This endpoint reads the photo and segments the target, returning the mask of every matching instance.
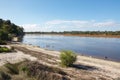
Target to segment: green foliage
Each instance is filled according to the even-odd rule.
[[[8,20],[4,20],[0,19],[0,40],[4,41],[8,41],[9,39],[9,41],[13,38],[11,37],[17,36],[18,37],[22,37],[24,35],[23,28],[16,25],[10,22],[12,21]]]
[[[28,72],[28,68],[25,66],[24,65],[21,69],[24,73],[27,72]]]
[[[11,80],[11,77],[6,73],[2,71],[0,71],[0,80]]]
[[[65,50],[66,51],[62,51],[60,55],[61,65],[66,67],[70,66],[74,65],[73,64],[76,60],[76,54],[74,52]]]
[[[5,63],[5,67],[8,69],[8,73],[13,74],[19,74],[19,72],[18,65],[9,63],[7,63],[6,65]]]
[[[0,40],[8,40],[8,33],[6,31],[2,30],[0,30]]]
[[[6,47],[0,47],[0,53],[3,52],[11,52],[11,49],[10,49]]]
[[[5,41],[0,40],[0,45],[6,45],[8,43]]]

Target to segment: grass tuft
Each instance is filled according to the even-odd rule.
[[[11,77],[6,73],[2,71],[0,71],[0,80],[11,80]]]
[[[4,65],[8,70],[8,73],[13,74],[19,74],[18,64],[14,64],[8,63]]]

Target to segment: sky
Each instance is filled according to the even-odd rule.
[[[8,18],[12,22],[24,28],[25,32],[44,31],[44,32],[47,31],[47,32],[52,31],[116,31],[120,30],[120,0],[0,0],[0,18],[5,19],[3,20],[8,20]]]

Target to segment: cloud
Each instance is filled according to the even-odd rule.
[[[39,28],[38,24],[24,24],[19,26],[22,26],[24,28],[25,32],[28,31],[28,32],[31,31],[37,31],[40,27]]]
[[[79,27],[83,27],[87,26],[85,27],[92,26],[101,27],[99,26],[103,27],[101,26],[105,27],[112,26],[116,26],[120,25],[120,24],[114,21],[107,21],[101,22],[97,22],[94,20],[89,21],[75,20],[65,20],[67,21],[63,20],[52,20],[54,21],[50,21],[46,22],[46,24],[51,26],[56,25],[68,24],[75,25]]]
[[[35,31],[85,31],[100,30],[120,30],[120,23],[119,23],[115,21],[108,21],[98,22],[94,20],[87,21],[79,20],[51,20],[53,21],[49,21],[42,24],[44,25],[36,24],[26,24],[22,25],[26,32]]]
[[[114,21],[109,21],[105,22],[102,22],[94,23],[93,26],[100,27],[110,27],[113,26],[111,27],[120,26],[120,24]]]
[[[54,31],[53,28],[50,27],[44,24],[45,25],[35,24],[22,24],[24,25],[19,25],[22,26],[24,28],[25,32],[32,32],[39,31],[43,32],[50,31]]]
[[[61,24],[65,24],[63,23],[70,24],[68,23],[73,24],[84,24],[88,23],[88,21],[84,21],[74,20],[52,20],[54,21],[49,21],[45,23],[48,25],[52,25]]]

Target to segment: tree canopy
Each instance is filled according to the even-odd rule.
[[[6,20],[0,19],[0,41],[9,41],[13,38],[11,37],[22,37],[24,34],[24,29],[22,27],[18,26],[13,23],[12,24],[10,20]]]

